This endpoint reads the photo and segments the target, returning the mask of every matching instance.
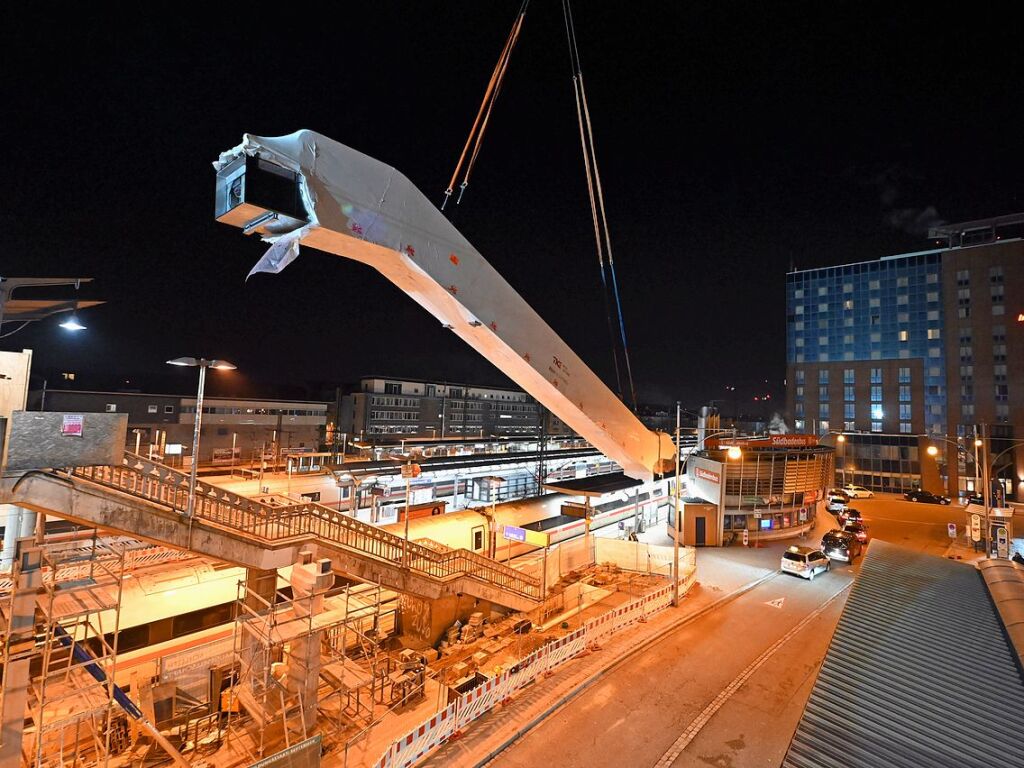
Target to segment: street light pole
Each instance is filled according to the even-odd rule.
[[[199,368],[199,379],[196,404],[191,466],[188,490],[188,497],[186,515],[191,521],[195,510],[195,491],[198,463],[206,369],[211,367],[222,370],[235,370],[236,366],[224,360],[208,360],[204,358],[182,357],[167,361],[171,365]]]
[[[984,488],[983,492],[984,508],[984,523],[985,527],[983,539],[986,552],[986,559],[991,558],[990,533],[990,525],[989,521],[991,502],[990,463],[990,447],[986,424],[982,424],[982,437],[983,449],[985,458],[982,470]]]
[[[675,529],[673,539],[673,548],[674,554],[672,564],[673,598],[672,602],[673,606],[677,606],[679,601],[679,539],[681,526],[680,513],[680,439],[681,417],[681,404],[677,400],[675,455],[674,513],[673,517]]]

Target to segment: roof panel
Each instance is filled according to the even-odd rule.
[[[785,768],[851,768],[1024,766],[1018,741],[1024,730],[1024,681],[980,574],[973,567],[937,557],[915,553],[875,539],[870,546],[783,764]]]

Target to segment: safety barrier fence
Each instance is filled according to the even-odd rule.
[[[500,674],[464,694],[405,735],[393,742],[372,768],[407,768],[415,764],[428,753],[520,689],[581,653],[586,648],[600,643],[619,630],[671,605],[672,585],[666,586],[587,622],[577,630],[545,645],[522,659]]]
[[[202,481],[196,481],[194,512],[195,518],[271,542],[304,536],[312,536],[334,545],[403,567],[438,580],[467,577],[538,602],[541,597],[541,580],[465,549],[439,552],[339,513],[328,507],[312,502],[278,506],[251,499]],[[128,452],[121,466],[91,466],[74,468],[73,475],[179,511],[188,509],[188,474]]]

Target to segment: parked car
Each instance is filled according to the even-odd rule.
[[[855,533],[839,529],[834,529],[826,534],[822,540],[821,549],[830,560],[834,559],[852,563],[854,559],[862,554],[863,546],[861,541]]]
[[[843,487],[843,489],[851,499],[862,498],[872,498],[874,495],[872,491],[864,487],[852,484],[848,484]]]
[[[975,494],[971,494],[966,497],[965,501],[965,505],[969,504],[973,504],[981,506],[984,506],[985,502],[983,496]]]
[[[863,517],[862,513],[859,509],[852,507],[847,507],[846,509],[839,513],[838,518],[841,525],[844,525],[849,522],[863,522]]]
[[[950,504],[950,497],[939,496],[928,491],[920,489],[916,489],[904,494],[904,499],[913,502],[917,502],[946,505]]]
[[[827,495],[830,497],[836,496],[841,497],[847,502],[851,501],[850,500],[850,496],[843,489],[839,488],[833,488],[828,490]]]
[[[848,499],[844,496],[829,496],[828,498],[826,507],[829,512],[840,513],[847,509]]]
[[[790,573],[811,580],[819,573],[830,571],[830,561],[823,552],[809,547],[791,546],[784,552],[781,562],[781,572]]]
[[[853,535],[863,544],[867,542],[868,538],[868,527],[861,522],[848,522],[843,526],[843,531],[847,532]]]

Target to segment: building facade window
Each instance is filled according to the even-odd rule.
[[[870,397],[872,402],[876,403],[880,403],[882,400],[882,385],[872,385],[870,389]]]
[[[904,384],[909,384],[911,381],[911,372],[909,367],[900,367],[898,377],[899,383]]]
[[[882,384],[882,368],[871,368],[870,375],[870,382],[873,384]]]
[[[899,398],[900,402],[911,402],[911,387],[908,385],[899,385]]]

